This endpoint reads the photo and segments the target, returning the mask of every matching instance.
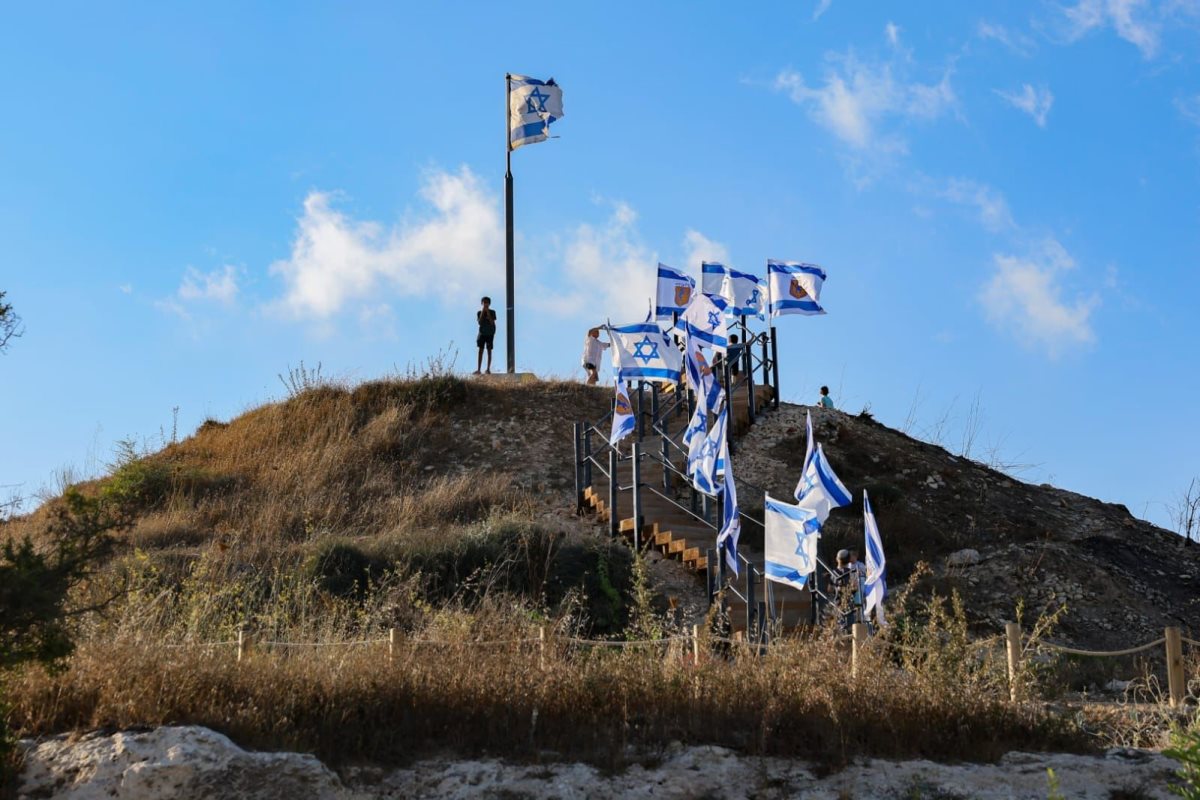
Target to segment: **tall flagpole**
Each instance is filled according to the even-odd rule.
[[[511,74],[506,74],[506,107],[505,111],[506,129],[506,164],[505,187],[506,235],[506,293],[507,373],[515,373],[515,324],[514,311],[515,301],[514,278],[514,239],[513,216],[513,176],[511,170]]]

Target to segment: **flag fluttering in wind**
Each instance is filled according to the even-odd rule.
[[[625,382],[617,378],[615,382],[615,399],[609,444],[614,447],[636,429],[636,418],[630,400]]]
[[[728,568],[734,576],[738,576],[738,563],[737,550],[740,533],[740,518],[734,478],[728,452],[728,442],[722,442],[721,461],[723,469],[722,496],[722,526],[717,537],[717,547],[722,553]]]
[[[719,491],[717,468],[726,445],[725,435],[728,413],[728,407],[722,407],[717,415],[716,422],[703,438],[698,437],[694,438],[689,449],[688,472],[696,489],[701,492],[710,495],[716,495]]]
[[[812,424],[811,412],[806,409],[806,450],[801,473],[802,477],[807,474],[814,451],[814,436]],[[799,487],[797,487],[797,494],[799,491]]]
[[[872,610],[875,611],[877,623],[881,627],[887,624],[884,612],[883,601],[886,595],[886,560],[878,527],[865,489],[863,495],[865,539],[866,577],[863,589],[864,601],[864,618],[869,620]]]
[[[549,137],[549,125],[564,115],[561,89],[552,78],[545,81],[518,75],[509,75],[509,131],[510,149],[514,150],[524,145],[543,141]]]
[[[795,496],[799,505],[814,512],[819,524],[823,525],[833,507],[848,506],[853,501],[850,493],[833,471],[824,454],[822,446],[818,444],[795,490]]]
[[[757,276],[732,269],[727,269],[720,292],[721,296],[728,302],[727,313],[737,316],[762,316],[764,309],[764,294],[765,288],[761,280]]]
[[[695,282],[693,278],[678,270],[659,263],[657,275],[656,304],[655,312],[658,319],[670,319],[674,313],[683,312],[691,301],[695,290]]]
[[[712,367],[700,346],[700,342],[689,336],[686,340],[685,360],[689,385],[695,392],[698,415],[706,420],[709,410],[715,411],[718,405],[718,399],[722,389],[716,380]]]
[[[701,289],[703,293],[716,296],[721,295],[728,267],[716,262],[701,262]]]
[[[767,278],[769,297],[769,313],[772,318],[789,314],[818,315],[826,313],[819,303],[821,290],[826,276],[825,270],[819,266],[798,262],[787,262],[768,260],[768,273]]]
[[[764,504],[764,550],[765,554],[764,573],[767,579],[801,589],[805,587],[808,577],[815,571],[817,563],[817,544],[821,526],[814,512],[810,509],[776,500],[766,494]]]
[[[680,380],[682,365],[682,355],[670,337],[655,323],[636,323],[628,325],[607,327],[613,346],[613,364],[617,379],[621,381],[636,380],[645,380],[675,384]]]
[[[713,348],[714,352],[726,353],[728,343],[728,335],[727,324],[724,312],[727,304],[723,298],[710,296],[704,293],[696,293],[680,316],[676,329],[687,336],[689,343],[694,342],[700,346]]]

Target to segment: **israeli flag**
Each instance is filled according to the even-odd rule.
[[[693,278],[678,270],[659,263],[657,275],[656,305],[655,312],[658,319],[671,319],[673,314],[683,312],[691,301],[695,290],[695,282]]]
[[[694,486],[700,492],[713,496],[719,493],[717,467],[725,447],[725,434],[728,412],[724,406],[717,415],[716,422],[703,439],[693,439],[695,455],[689,449],[689,459],[688,470]]]
[[[688,337],[689,342],[694,339],[700,346],[713,348],[714,352],[725,353],[728,345],[728,335],[727,324],[724,312],[727,305],[726,301],[722,298],[700,293],[695,295],[681,315],[675,328]]]
[[[722,526],[717,537],[717,547],[723,555],[727,566],[734,576],[738,576],[738,542],[740,535],[740,518],[736,492],[736,487],[728,454],[728,442],[722,444],[723,479],[722,486]]]
[[[727,312],[735,316],[763,316],[765,287],[762,281],[754,275],[727,268],[719,294],[728,302]]]
[[[636,429],[636,419],[632,407],[625,382],[619,379],[615,379],[615,399],[609,444],[614,447]]]
[[[769,299],[769,313],[772,318],[789,314],[818,315],[826,313],[819,303],[820,294],[826,275],[824,269],[816,265],[797,262],[785,262],[768,260],[767,284]]]
[[[866,567],[866,577],[863,589],[864,597],[864,617],[869,621],[872,610],[875,610],[877,623],[881,627],[886,625],[883,603],[886,593],[886,561],[878,528],[866,491],[864,489],[864,516]]]
[[[703,293],[716,296],[721,296],[728,268],[719,263],[713,262],[702,262],[702,276],[701,289]]]
[[[655,323],[642,322],[618,327],[607,326],[613,346],[613,364],[617,379],[621,381],[644,380],[675,384],[680,381],[683,356],[670,337]]]
[[[806,410],[806,450],[801,473],[804,477],[808,472],[810,463],[812,459],[814,451],[814,438],[811,415],[810,411]]]
[[[546,81],[518,75],[509,75],[509,149],[514,150],[522,146],[543,141],[549,138],[549,125],[564,116],[561,89],[552,78]]]
[[[795,495],[799,505],[813,511],[820,524],[824,523],[833,507],[847,506],[853,501],[850,493],[833,471],[823,452],[822,446],[818,444],[809,463],[796,488]]]
[[[723,390],[717,382],[713,370],[700,346],[700,340],[689,336],[686,340],[685,357],[689,384],[696,398],[697,409],[705,419],[709,410],[716,410],[720,394]]]
[[[820,534],[820,523],[813,512],[809,509],[776,500],[766,494],[764,504],[764,549],[765,555],[764,572],[766,579],[801,589],[805,588],[808,576],[815,571],[817,563],[817,545]]]

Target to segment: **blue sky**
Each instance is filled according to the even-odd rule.
[[[33,495],[67,466],[79,477],[102,470],[119,438],[154,444],[177,423],[183,436],[208,416],[225,419],[284,393],[277,375],[302,361],[338,378],[369,379],[457,348],[459,370],[473,369],[473,312],[481,293],[503,298],[504,72],[557,78],[567,110],[553,140],[516,151],[518,368],[577,378],[580,343],[589,324],[641,319],[657,260],[696,272],[703,256],[763,274],[767,257],[818,262],[826,268],[825,317],[781,319],[784,399],[810,403],[825,382],[840,405],[960,449],[974,428],[973,455],[1035,465],[1021,475],[1127,505],[1135,514],[1166,523],[1166,502],[1200,471],[1195,297],[1200,293],[1200,1],[877,5],[821,0],[734,8],[721,3],[563,5],[524,17],[493,4],[253,4],[247,3],[9,6],[0,36],[0,241],[0,286],[25,320],[26,333],[0,360],[0,494]]]

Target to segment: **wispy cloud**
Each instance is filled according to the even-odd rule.
[[[1175,98],[1174,104],[1179,113],[1188,121],[1196,125],[1200,126],[1200,94],[1195,95]]]
[[[1081,0],[1075,5],[1062,8],[1065,25],[1065,34],[1068,42],[1076,41],[1094,31],[1111,27],[1119,37],[1138,47],[1145,59],[1152,59],[1160,48],[1161,23],[1148,0]]]
[[[1018,31],[1014,31],[1002,25],[985,20],[981,20],[977,27],[977,34],[981,39],[997,41],[1018,55],[1029,56],[1036,48],[1035,41],[1027,34]]]
[[[900,28],[893,21],[888,21],[885,26],[885,36],[891,46],[896,47],[900,47]]]
[[[236,268],[229,264],[220,269],[207,273],[189,267],[177,292],[179,299],[186,301],[214,301],[226,305],[233,304],[239,291]]]
[[[1024,83],[1020,91],[1010,91],[998,89],[992,90],[999,96],[1016,108],[1031,116],[1039,127],[1045,127],[1046,121],[1054,100],[1052,92],[1045,86],[1035,88],[1030,84]]]
[[[730,265],[729,254],[727,249],[724,245],[709,238],[696,230],[690,229],[685,232],[683,244],[686,253],[684,263],[680,266],[688,270],[698,270],[700,263],[706,261]]]
[[[390,226],[372,221],[357,221],[334,207],[336,194],[314,191],[305,198],[290,256],[271,265],[270,272],[284,281],[283,295],[270,306],[295,318],[327,319],[355,300],[372,299],[383,286],[400,295],[437,297],[448,303],[473,298],[475,286],[494,278],[503,250],[503,226],[497,197],[487,192],[481,180],[465,165],[456,172],[432,171],[427,174],[419,192],[427,207],[412,219]]]
[[[832,0],[818,0],[813,12],[812,17],[814,21],[818,20],[832,5]]]
[[[1047,239],[1028,256],[994,253],[993,260],[995,271],[980,293],[979,299],[987,318],[994,326],[1011,334],[1028,347],[1039,349],[1054,358],[1071,349],[1091,344],[1096,339],[1091,317],[1100,304],[1099,295],[1093,294],[1064,300],[1063,275],[1076,268],[1075,261],[1056,239]]]
[[[1015,224],[1007,202],[1003,194],[992,187],[966,178],[950,178],[935,192],[938,196],[957,204],[974,208],[981,223],[989,230],[995,232],[1013,228]]]

